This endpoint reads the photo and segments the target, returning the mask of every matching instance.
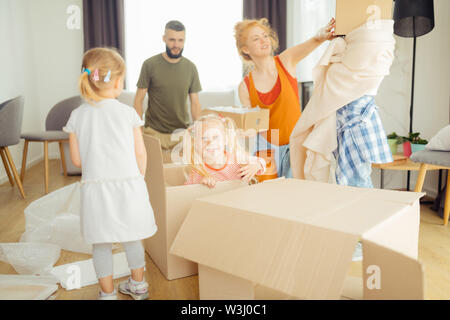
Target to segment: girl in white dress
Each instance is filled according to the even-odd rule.
[[[146,166],[147,156],[140,127],[145,125],[134,109],[115,100],[122,93],[125,70],[125,63],[121,56],[113,50],[104,48],[95,48],[86,52],[83,59],[83,72],[79,80],[79,89],[86,102],[73,111],[67,124],[63,130],[70,133],[70,155],[74,165],[82,168],[81,197],[81,231],[86,243],[93,243],[93,261],[101,289],[98,299],[118,299],[113,284],[113,270],[112,243],[120,242],[125,249],[129,266],[132,274],[130,278],[119,286],[119,291],[140,300],[148,298],[148,285],[144,278],[145,255],[141,240],[153,236],[157,230],[144,178]]]

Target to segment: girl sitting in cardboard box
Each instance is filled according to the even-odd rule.
[[[248,183],[257,175],[261,175],[265,172],[266,164],[262,158],[253,157],[249,156],[239,142],[234,121],[227,117],[221,117],[214,114],[210,114],[199,118],[185,133],[183,141],[183,159],[185,163],[190,165],[190,170],[189,175],[185,184],[204,184],[212,188],[220,181],[242,180]]]

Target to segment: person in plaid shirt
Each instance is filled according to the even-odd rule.
[[[333,152],[337,161],[336,172],[336,181],[339,185],[343,185],[367,188],[373,188],[371,177],[371,163],[388,163],[394,161],[387,142],[386,134],[383,128],[374,97],[370,95],[366,95],[350,103],[336,111],[336,117],[338,148]]]

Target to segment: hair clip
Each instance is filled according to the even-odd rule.
[[[105,83],[109,83],[111,80],[111,70],[108,70],[108,72],[105,78],[104,77],[104,81]]]
[[[93,81],[99,81],[99,73],[98,69],[95,69],[93,77]]]
[[[91,74],[91,71],[88,69],[84,67],[83,66],[82,73],[86,73],[85,72],[89,75]]]

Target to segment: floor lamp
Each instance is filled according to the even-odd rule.
[[[433,0],[395,0],[394,17],[394,32],[397,36],[414,38],[413,47],[412,78],[411,94],[410,115],[409,133],[413,133],[413,118],[414,96],[415,69],[416,51],[416,38],[431,32],[434,27],[434,9]],[[409,192],[410,184],[410,171],[408,171],[407,182],[407,189]]]

